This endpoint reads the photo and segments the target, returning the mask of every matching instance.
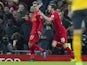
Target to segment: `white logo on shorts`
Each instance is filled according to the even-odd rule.
[[[63,42],[65,42],[65,38],[63,38],[65,37],[61,38],[61,42],[65,43]]]

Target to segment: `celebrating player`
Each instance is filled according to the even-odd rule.
[[[39,10],[37,3],[38,2],[34,2],[32,7],[31,8],[33,12],[32,18],[31,23],[32,21],[32,29],[30,35],[29,42],[28,42],[31,55],[30,61],[31,59],[31,61],[34,60],[34,54],[35,56],[34,50],[38,50],[42,52],[43,53],[43,57],[46,58],[46,52],[43,50],[45,49],[43,49],[36,44],[39,40],[40,34],[41,36],[42,31],[43,27],[42,29],[43,25],[44,19],[38,14]],[[25,20],[29,22],[30,24],[30,21],[28,17],[26,16],[25,15]]]
[[[50,4],[49,6],[48,4],[48,10],[50,13],[50,15],[48,17],[46,16],[41,12],[40,11],[40,15],[44,16],[42,17],[44,18],[49,22],[53,23],[54,28],[56,33],[53,39],[52,46],[53,47],[57,47],[59,43],[60,44],[63,45],[63,46],[67,52],[68,52],[71,57],[71,60],[74,60],[74,55],[71,49],[68,47],[67,42],[67,33],[63,25],[62,26],[62,22],[58,12],[56,10],[56,6],[54,4]]]

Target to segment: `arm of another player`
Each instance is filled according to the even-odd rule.
[[[41,12],[40,11],[40,15],[44,17],[43,18],[49,22],[52,22],[53,20],[53,18],[49,17],[48,17],[44,14]]]

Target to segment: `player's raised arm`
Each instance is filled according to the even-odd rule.
[[[43,18],[47,20],[48,22],[52,22],[54,20],[54,16],[53,12],[55,12],[57,8],[56,5],[52,4],[51,4],[49,5],[48,5],[47,9],[50,14],[49,17],[45,16],[41,11],[40,14],[40,15],[44,17]],[[51,15],[51,16],[50,17],[50,15]]]

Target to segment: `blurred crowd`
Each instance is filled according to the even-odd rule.
[[[64,0],[0,0],[0,51],[4,52],[3,53],[3,54],[7,54],[8,52],[12,53],[12,50],[28,50],[28,42],[29,36],[32,26],[25,21],[22,17],[23,17],[28,14],[28,15],[32,16],[31,15],[30,9],[34,1],[37,1],[41,11],[47,15],[49,14],[47,10],[48,3],[49,4],[55,4],[57,7],[57,11],[59,12],[62,19],[62,22],[66,29],[68,33],[68,45],[71,46],[72,49],[72,43],[73,29],[72,25],[73,23],[71,19],[71,15],[70,8],[71,5],[69,4]],[[37,44],[43,48],[43,49],[48,50],[52,52],[52,54],[58,55],[59,54],[67,54],[67,52],[61,47],[53,49],[52,49],[51,45],[52,39],[55,33],[54,29],[52,24],[44,22],[43,31],[43,32],[39,41]],[[85,49],[87,49],[87,33],[85,29],[84,29],[82,37],[82,43],[83,45],[82,54],[87,54],[87,52],[85,52]],[[18,42],[14,43],[14,41],[15,40]]]

